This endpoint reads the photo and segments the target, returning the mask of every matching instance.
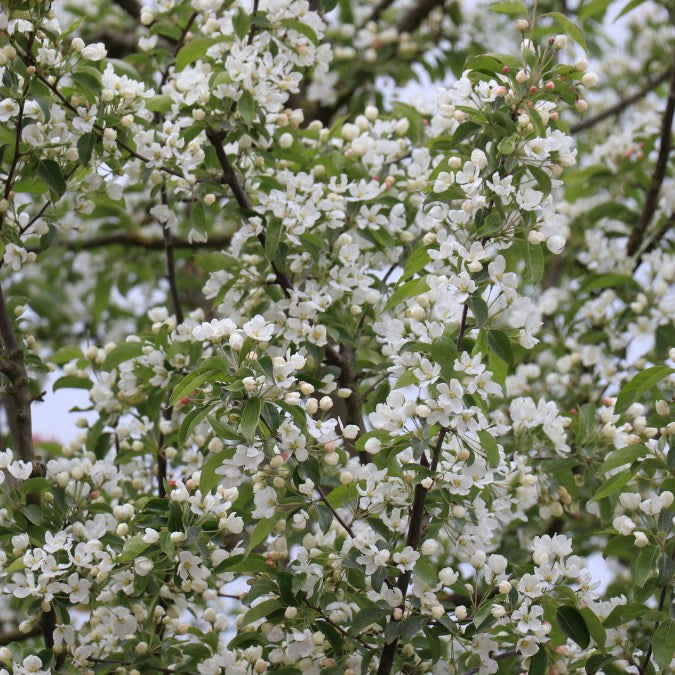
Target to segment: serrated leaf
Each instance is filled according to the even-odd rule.
[[[509,365],[511,365],[513,361],[513,356],[511,342],[508,336],[503,331],[492,329],[488,331],[488,346],[496,355]]]
[[[405,300],[420,295],[429,290],[427,283],[425,278],[416,278],[408,281],[403,284],[398,286],[394,291],[387,302],[384,309],[386,311],[396,306]]]
[[[633,476],[634,472],[631,470],[627,470],[614,475],[601,484],[599,488],[593,496],[591,501],[598,501],[619,491],[622,487],[628,483]]]
[[[66,182],[60,167],[56,161],[48,159],[42,160],[38,163],[37,172],[41,179],[54,195],[56,199],[60,198],[66,192]]]
[[[79,160],[82,165],[87,165],[90,161],[98,139],[97,135],[93,132],[86,132],[77,140],[77,147]]]
[[[654,634],[652,639],[653,653],[654,659],[661,670],[665,672],[671,661],[675,652],[675,620],[668,618],[659,625]]]
[[[136,536],[132,537],[125,542],[122,553],[117,556],[116,561],[118,563],[131,561],[137,557],[150,545],[144,542],[140,535]]]
[[[537,653],[533,655],[530,661],[530,665],[528,671],[528,675],[544,675],[547,673],[548,663],[548,659],[545,646],[541,645]]]
[[[580,611],[591,636],[598,648],[603,649],[605,648],[606,638],[606,633],[605,628],[600,620],[592,610],[588,607],[584,607]]]
[[[656,563],[659,555],[659,551],[657,547],[653,545],[648,545],[640,550],[634,565],[634,583],[640,588],[644,587],[647,581],[657,572]]]
[[[213,370],[209,370],[202,372],[195,370],[183,378],[174,388],[170,400],[170,405],[174,405],[186,395],[190,394],[202,384],[215,377],[219,371]]]
[[[257,107],[250,91],[244,90],[238,102],[237,109],[241,115],[246,125],[250,126],[255,118]]]
[[[405,280],[411,277],[415,274],[423,270],[424,268],[431,260],[428,252],[429,248],[425,246],[414,250],[408,257],[401,280]]]
[[[242,432],[246,438],[251,444],[254,441],[262,406],[261,400],[257,397],[252,397],[246,401],[242,410],[240,422]]]
[[[488,318],[488,307],[486,302],[478,295],[473,295],[468,298],[466,302],[476,322],[476,327],[480,327],[484,326]]]
[[[576,42],[588,53],[588,48],[586,44],[582,30],[576,24],[563,14],[559,12],[551,12],[547,14],[561,27],[564,32]]]
[[[246,548],[247,553],[251,551],[265,540],[272,530],[278,521],[284,514],[283,512],[279,511],[272,517],[262,519],[255,525]]]
[[[617,414],[623,413],[644,393],[670,374],[675,373],[675,369],[667,366],[653,366],[642,371],[636,375],[627,383],[623,385],[617,398],[614,409]]]
[[[638,444],[623,447],[611,452],[600,468],[598,473],[603,473],[625,465],[629,464],[643,456],[648,454],[648,449],[643,445]]]
[[[255,621],[265,617],[275,611],[283,607],[280,601],[276,599],[268,599],[251,608],[244,616],[239,627],[243,627]]]
[[[143,344],[139,342],[126,342],[115,346],[107,355],[101,367],[103,371],[110,371],[117,367],[122,363],[141,356],[143,352]]]
[[[572,640],[583,649],[586,649],[590,643],[590,634],[583,617],[579,611],[574,607],[568,605],[559,608],[556,615],[559,626],[566,636]]]
[[[490,467],[493,468],[497,467],[499,463],[499,451],[497,443],[493,436],[487,431],[483,430],[478,432],[478,435],[481,442],[481,445],[485,453]]]
[[[175,70],[180,71],[189,65],[193,63],[203,56],[211,46],[219,40],[212,38],[197,37],[191,40],[180,49],[176,57],[175,64]]]
[[[87,378],[83,378],[75,376],[65,376],[60,378],[54,382],[52,389],[54,391],[65,388],[90,390],[92,386],[92,382]]]
[[[229,450],[225,450],[218,453],[210,454],[206,459],[201,469],[199,486],[200,492],[204,495],[210,492],[220,483],[221,476],[215,472],[220,467],[230,454]]]
[[[280,243],[283,231],[283,224],[281,220],[282,219],[274,218],[268,222],[265,232],[265,256],[269,261],[273,261],[275,258],[279,244]]]

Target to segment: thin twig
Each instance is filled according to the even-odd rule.
[[[426,498],[428,490],[420,482],[416,486],[413,497],[413,501],[409,514],[409,522],[406,545],[417,551],[421,538],[424,520]],[[399,639],[397,638],[385,645],[380,660],[377,675],[389,675],[392,669]],[[436,471],[440,457],[443,442],[448,431],[447,427],[441,427],[433,452],[431,464],[427,460],[426,453],[422,453],[420,464],[432,471]],[[400,607],[404,606],[412,571],[406,571],[399,574],[397,585],[402,594],[402,599]]]
[[[673,53],[673,65],[671,69],[670,86],[662,123],[659,152],[650,184],[645,199],[641,214],[630,235],[626,249],[627,253],[630,257],[638,251],[644,234],[657,208],[660,191],[667,169],[672,140],[672,127],[675,110],[675,47]]]
[[[570,127],[570,132],[574,134],[592,127],[609,118],[620,114],[629,107],[643,98],[661,84],[669,79],[670,72],[665,72],[657,78],[649,81],[644,87],[630,96],[620,100],[615,104],[594,116],[588,118]]]
[[[316,488],[320,495],[322,502],[327,506],[341,526],[346,530],[350,537],[354,539],[355,537],[354,533],[351,527],[344,520],[339,514],[333,505],[329,501],[325,492],[320,485],[317,485]]]
[[[510,650],[499,654],[490,655],[490,660],[498,661],[506,659],[516,655],[518,651],[514,650]],[[465,671],[463,675],[473,675],[480,670],[480,666],[477,666]]]

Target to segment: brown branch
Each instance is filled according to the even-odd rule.
[[[50,245],[50,248],[57,247],[76,252],[118,245],[158,251],[164,250],[165,246],[164,239],[150,238],[137,233],[119,233],[77,240],[56,242]],[[206,242],[196,241],[191,243],[185,239],[172,239],[173,248],[190,250],[209,249],[221,249],[229,244],[231,240],[230,234],[209,238]],[[45,250],[39,247],[28,247],[26,251],[39,253]]]
[[[15,333],[5,299],[3,290],[0,285],[0,336],[6,352],[7,359],[5,364],[10,382],[10,393],[14,401],[14,428],[16,432],[15,440],[19,457],[25,462],[33,464],[33,476],[44,475],[44,467],[37,463],[33,443],[33,438],[31,410],[32,396],[30,390],[28,374],[25,366],[24,353]],[[41,613],[40,628],[45,644],[49,648],[54,647],[53,632],[56,626],[56,617],[53,607],[49,611]],[[26,496],[26,503],[40,506],[40,495],[31,493]],[[60,654],[57,663],[61,660]]]
[[[122,9],[134,19],[140,19],[141,8],[136,0],[114,0],[114,3]]]
[[[412,32],[417,29],[426,18],[436,7],[444,5],[444,0],[421,0],[401,17],[396,23],[396,28],[399,33],[404,32]]]
[[[456,342],[456,346],[459,351],[461,343],[467,328],[468,305],[468,301],[464,301],[460,327]]]
[[[592,127],[605,120],[613,116],[618,115],[629,107],[643,98],[661,84],[669,79],[670,72],[665,72],[657,78],[649,81],[644,87],[632,95],[624,99],[619,100],[617,103],[594,116],[586,119],[570,127],[570,133],[577,133]]]
[[[254,0],[253,5],[250,28],[249,33],[247,39],[247,44],[251,45],[255,36],[256,31],[257,27],[254,21],[257,15],[259,6],[259,0]]]
[[[35,626],[27,632],[22,632],[21,630],[15,629],[0,634],[0,646],[4,646],[16,642],[22,641],[42,634],[42,630],[40,626]]]
[[[670,74],[670,83],[668,96],[662,122],[659,153],[652,177],[645,199],[642,211],[638,220],[634,226],[629,238],[626,251],[629,256],[635,254],[639,248],[644,234],[657,208],[660,190],[666,173],[672,142],[672,131],[673,117],[675,113],[675,47],[673,53],[673,64]]]
[[[417,551],[422,535],[425,512],[426,497],[428,490],[420,482],[416,486],[410,511],[408,531],[405,544]],[[385,644],[380,660],[377,675],[389,675],[392,669],[399,639],[397,636],[392,642]],[[422,453],[420,463],[423,467],[428,468],[432,471],[436,471],[440,457],[443,442],[448,431],[447,427],[441,427],[433,452],[431,466],[427,460],[426,453]],[[402,594],[402,599],[400,607],[404,606],[412,571],[406,571],[399,574],[397,585]]]
[[[31,76],[26,74],[23,91],[22,91],[15,128],[14,152],[5,182],[4,197],[5,201],[9,199],[12,191],[14,178],[20,155],[20,148],[22,132],[22,124],[26,99],[30,88],[31,80]],[[35,34],[31,33],[27,44],[26,51],[30,54],[34,40]],[[0,214],[0,231],[3,225],[6,211],[3,210]]]
[[[177,324],[183,323],[183,314],[177,282],[174,248],[170,226],[166,222],[162,224],[165,254],[167,270],[167,278],[169,285],[171,297]],[[161,199],[164,206],[168,205],[168,200],[165,185],[161,190]]]

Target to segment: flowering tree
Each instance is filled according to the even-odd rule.
[[[8,429],[0,464],[0,659],[12,673],[484,673],[672,673],[675,633],[673,617],[675,449],[669,448],[673,394],[675,172],[669,158],[675,101],[675,18],[672,3],[600,0],[493,3],[432,0],[149,0],[55,3],[18,0],[0,10],[0,247],[0,376]],[[30,419],[47,386],[62,397],[69,388],[85,389],[90,400],[78,437],[66,445],[38,439]],[[406,85],[426,69],[431,99],[405,97]],[[603,562],[602,585],[588,573],[588,559]],[[394,81],[400,94],[383,95],[385,80]]]

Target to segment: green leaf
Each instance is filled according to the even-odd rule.
[[[532,245],[525,241],[524,249],[525,261],[526,279],[536,284],[543,276],[544,264],[543,252],[541,245]]]
[[[528,14],[527,7],[522,0],[503,0],[501,1],[490,4],[489,9],[494,12],[506,14],[510,16],[515,16],[525,18]]]
[[[349,632],[353,635],[357,635],[370,625],[382,621],[388,612],[384,609],[380,607],[367,607],[369,608],[362,609],[353,619],[349,628]]]
[[[528,675],[546,675],[548,664],[548,659],[545,647],[541,645],[537,653],[532,656],[528,671]]]
[[[146,108],[153,112],[166,113],[170,111],[173,103],[171,97],[167,95],[157,95],[149,98],[144,99]]]
[[[178,444],[182,446],[196,425],[204,419],[212,409],[212,405],[208,405],[203,407],[195,407],[186,414],[181,423],[178,434]]]
[[[317,512],[318,520],[321,531],[325,534],[329,530],[332,523],[333,517],[332,511],[322,504],[318,503],[315,505]]]
[[[562,28],[562,30],[566,33],[588,53],[588,48],[586,44],[582,30],[572,21],[565,15],[559,12],[551,12],[547,14]]]
[[[485,452],[489,466],[493,468],[497,467],[499,463],[499,451],[497,443],[493,436],[486,430],[478,431],[478,434],[482,447]]]
[[[203,202],[199,201],[194,204],[191,214],[191,223],[193,227],[202,232],[205,232],[207,228],[206,215],[205,208]]]
[[[611,452],[600,468],[598,473],[604,473],[611,470],[631,463],[648,453],[648,449],[643,445],[632,445],[623,447]]]
[[[250,27],[250,16],[240,8],[239,8],[232,18],[233,27],[237,36],[240,40],[244,40],[248,35]]]
[[[488,307],[486,302],[478,295],[473,295],[468,298],[467,301],[468,306],[472,313],[476,322],[476,327],[480,327],[484,326],[488,318]]]
[[[125,542],[122,553],[117,556],[116,562],[121,563],[130,561],[134,559],[150,545],[144,542],[140,535],[132,537]]]
[[[41,160],[38,164],[37,170],[38,174],[41,179],[58,200],[66,191],[66,182],[60,167],[56,161],[47,159],[48,160]]]
[[[556,615],[559,626],[566,636],[572,640],[583,649],[586,649],[590,643],[590,633],[582,615],[576,608],[568,605],[559,608]]]
[[[600,486],[593,496],[591,501],[598,501],[617,492],[630,481],[634,474],[632,470],[629,469],[614,475],[604,482]]]
[[[597,647],[604,650],[606,641],[606,633],[605,628],[600,620],[590,608],[586,607],[580,610],[585,623],[588,628],[589,632]]]
[[[624,605],[620,605],[614,608],[607,617],[604,622],[604,626],[607,628],[614,628],[629,622],[634,619],[642,616],[649,610],[645,605],[636,603],[631,603]]]
[[[391,309],[407,299],[420,295],[429,290],[427,283],[425,278],[416,278],[408,281],[396,288],[387,302],[384,308],[385,311]]]
[[[249,610],[244,616],[240,625],[241,628],[253,622],[262,618],[283,607],[283,605],[276,599],[270,599],[262,602]]]
[[[254,441],[262,406],[261,400],[257,397],[252,397],[246,401],[242,410],[240,423],[242,432],[246,438],[251,444]]]
[[[246,125],[250,126],[255,118],[257,108],[250,91],[244,90],[239,100],[237,109],[243,118]]]
[[[657,572],[656,563],[659,555],[659,551],[657,547],[653,545],[648,545],[640,550],[634,565],[634,583],[640,588],[644,587],[647,581]]]
[[[274,217],[267,225],[265,235],[265,257],[270,261],[274,260],[277,252],[278,246],[282,236],[283,230],[282,220]]]
[[[209,455],[202,466],[199,485],[200,492],[204,495],[211,492],[220,482],[221,476],[215,472],[231,454],[229,450],[225,450],[218,453]]]
[[[87,378],[83,378],[75,376],[65,376],[60,378],[54,382],[52,389],[54,391],[65,388],[80,389],[90,390],[92,386],[92,382]]]
[[[630,0],[622,9],[617,16],[615,20],[616,21],[634,9],[642,5],[646,0]]]
[[[252,532],[246,549],[247,553],[251,551],[265,540],[272,530],[278,521],[284,514],[283,512],[279,511],[272,517],[262,519],[257,523]]]
[[[599,15],[604,15],[606,10],[613,0],[589,0],[591,1],[586,3],[578,10],[578,18],[582,20]]]
[[[82,358],[83,354],[81,348],[77,345],[67,345],[55,351],[49,358],[50,362],[55,365],[62,365],[71,361]]]
[[[92,132],[86,132],[77,140],[77,148],[80,162],[83,166],[89,164],[98,139],[96,133]]]
[[[627,383],[623,385],[617,398],[614,409],[617,414],[623,413],[644,393],[670,374],[675,373],[675,369],[665,366],[654,366],[644,370],[636,375]]]
[[[213,370],[209,370],[202,372],[195,370],[183,378],[174,388],[170,398],[170,405],[174,405],[186,395],[190,394],[202,384],[207,381],[215,378],[219,371]]]
[[[424,269],[425,266],[429,263],[431,259],[428,252],[429,248],[425,246],[414,250],[410,255],[406,263],[404,271],[401,277],[401,280],[405,280]]]
[[[143,344],[139,342],[126,342],[115,346],[107,355],[101,367],[102,371],[110,371],[116,368],[122,363],[141,356],[143,352]]]
[[[578,295],[590,293],[595,290],[603,290],[607,288],[614,288],[623,286],[638,290],[640,289],[639,284],[631,277],[625,275],[615,274],[605,274],[603,275],[594,275],[589,277],[579,288]]]
[[[191,40],[184,45],[177,54],[175,62],[175,70],[180,71],[189,65],[193,63],[203,56],[210,47],[218,41],[213,38],[198,37]]]
[[[309,26],[301,21],[288,18],[290,19],[282,19],[280,22],[284,27],[292,29],[305,36],[312,42],[315,47],[319,45],[319,40],[314,30]]]
[[[670,618],[664,621],[659,625],[654,634],[652,639],[653,653],[654,659],[661,670],[665,672],[670,663],[672,658],[675,653],[675,620]]]
[[[490,349],[500,358],[508,364],[511,365],[513,360],[513,356],[510,339],[503,331],[491,329],[492,330],[488,330],[488,344]]]

